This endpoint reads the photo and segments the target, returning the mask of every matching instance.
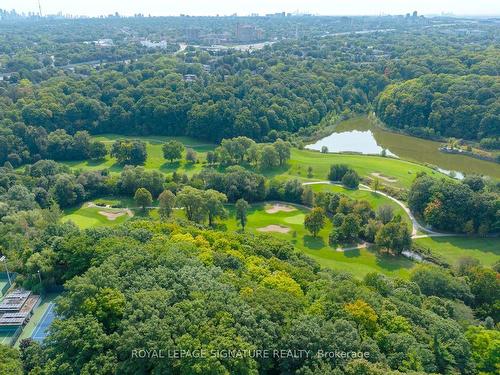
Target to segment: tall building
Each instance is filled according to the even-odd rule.
[[[239,22],[236,27],[236,40],[240,42],[250,42],[260,40],[263,38],[263,30],[262,30],[251,25],[241,25]]]

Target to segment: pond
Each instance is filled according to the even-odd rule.
[[[365,117],[357,117],[340,123],[335,129],[334,133],[304,148],[320,151],[323,146],[327,147],[329,152],[356,152],[364,154],[381,154],[384,149],[387,155],[417,162],[423,164],[430,164],[435,166],[442,172],[453,175],[458,178],[463,178],[464,174],[478,174],[490,176],[496,179],[500,179],[500,166],[496,163],[477,159],[464,155],[448,154],[438,151],[442,143],[391,132],[380,128],[374,125]]]

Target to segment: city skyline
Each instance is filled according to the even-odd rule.
[[[152,0],[134,1],[126,1],[110,0],[105,2],[94,0],[75,0],[70,3],[62,0],[40,0],[43,15],[60,13],[78,16],[98,16],[118,13],[125,16],[140,14],[156,16],[173,16],[183,14],[196,16],[211,15],[229,15],[236,14],[242,16],[253,14],[264,15],[270,13],[283,12],[292,13],[296,12],[323,15],[393,15],[410,13],[416,10],[421,15],[436,15],[444,13],[452,13],[456,15],[500,15],[500,2],[494,4],[486,0],[478,0],[474,2],[445,0],[437,2],[431,0],[411,1],[380,0],[376,1],[362,0],[354,0],[350,2],[327,2],[319,0],[310,0],[306,2],[302,0],[292,0],[286,1],[280,0],[268,1],[260,0],[235,2],[223,0],[209,2],[197,0],[189,0],[181,3],[168,1],[161,2]],[[18,12],[29,13],[39,13],[38,0],[3,0],[0,7],[7,10],[14,9]]]

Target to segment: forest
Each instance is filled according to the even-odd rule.
[[[398,157],[384,148],[380,153],[330,152],[325,145],[314,152],[306,147],[350,119],[362,118],[387,131],[436,141],[443,147],[463,143],[475,154],[487,155],[491,168],[497,168],[500,154],[500,57],[498,20],[410,16],[352,17],[289,16],[277,17],[151,17],[147,16],[62,19],[0,11],[0,260],[15,279],[4,282],[0,272],[0,296],[19,287],[42,297],[29,322],[17,333],[0,329],[0,374],[52,375],[171,374],[462,374],[496,374],[500,369],[500,182],[494,173],[455,174],[436,165]],[[238,40],[235,29],[242,22],[262,31],[252,48]],[[40,328],[49,311],[55,314],[49,328]]]

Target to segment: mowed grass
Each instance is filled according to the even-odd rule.
[[[84,229],[97,226],[111,226],[123,223],[130,218],[126,213],[118,217],[114,220],[110,220],[99,212],[107,212],[114,213],[124,211],[120,209],[97,207],[86,207],[86,203],[81,206],[76,208],[68,209],[64,211],[65,215],[62,219],[63,222],[71,221],[79,227],[79,228]]]
[[[144,166],[147,169],[156,169],[166,173],[170,173],[177,171],[191,175],[201,170],[202,164],[206,159],[206,153],[216,147],[215,145],[188,137],[147,136],[127,136],[112,134],[99,135],[92,139],[104,142],[107,146],[109,152],[113,142],[120,139],[136,139],[146,142],[146,148],[148,156]],[[163,158],[162,144],[169,140],[175,140],[179,141],[185,145],[185,147],[194,149],[197,153],[199,162],[194,164],[184,161],[185,151],[182,160],[171,162]],[[95,161],[88,160],[63,162],[67,165],[76,170],[96,170],[109,169],[111,172],[118,173],[123,169],[123,165],[118,164],[115,158],[108,155],[104,159]]]
[[[292,149],[291,156],[288,167],[275,171],[269,175],[284,175],[297,176],[303,178],[307,178],[307,170],[310,165],[313,169],[313,179],[326,180],[331,164],[346,164],[355,170],[362,176],[369,177],[373,177],[372,173],[378,173],[397,181],[391,182],[382,179],[380,180],[383,184],[401,188],[408,188],[410,187],[418,172],[426,172],[427,174],[437,178],[450,178],[444,174],[422,165],[403,160],[379,156],[375,156],[352,154],[326,154],[318,152],[306,150]]]
[[[359,200],[364,200],[368,201],[373,210],[376,212],[377,208],[383,205],[387,205],[391,206],[394,210],[394,215],[400,215],[407,224],[411,227],[412,225],[411,221],[407,213],[403,209],[402,207],[393,201],[382,195],[377,193],[364,190],[356,189],[348,189],[338,185],[318,184],[308,185],[314,192],[327,191],[338,193],[345,195],[352,199]]]
[[[457,265],[459,259],[463,257],[471,257],[478,260],[485,266],[491,266],[500,260],[500,238],[480,238],[458,237],[435,237],[431,238],[423,238],[415,240],[417,244],[427,248],[433,253],[452,265]]]
[[[286,204],[294,207],[295,211],[287,212],[267,213],[266,209],[271,203],[252,204],[248,214],[248,220],[246,231],[253,233],[261,233],[256,229],[274,225],[278,225],[290,228],[288,233],[269,232],[271,235],[290,241],[294,244],[295,248],[314,258],[318,263],[325,267],[337,270],[350,272],[360,279],[370,272],[379,272],[387,275],[407,278],[415,263],[405,257],[381,256],[368,249],[351,250],[343,252],[338,251],[328,244],[328,236],[333,226],[328,219],[327,224],[315,239],[304,227],[303,222],[307,209],[293,204]],[[229,231],[239,230],[236,220],[233,206],[229,206],[229,218],[222,223]]]

